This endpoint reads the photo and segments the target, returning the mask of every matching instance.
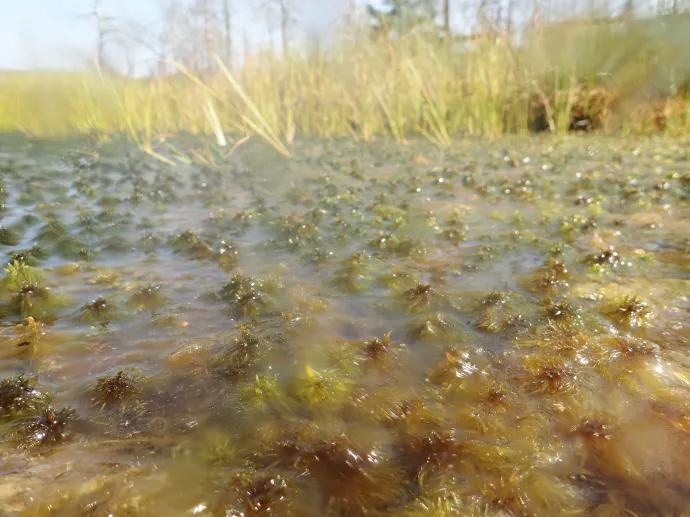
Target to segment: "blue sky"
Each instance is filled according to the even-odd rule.
[[[69,68],[81,66],[86,58],[92,54],[94,43],[94,34],[93,20],[79,17],[89,13],[92,8],[92,0],[0,0],[2,14],[0,18],[0,69],[51,68]],[[131,16],[146,22],[156,19],[158,12],[157,0],[105,0],[104,9],[110,14],[121,16]]]
[[[92,11],[93,0],[0,0],[0,69],[12,69],[16,70],[33,68],[66,69],[82,67],[94,54],[95,38],[94,20],[84,16]],[[104,14],[123,19],[130,19],[153,27],[158,22],[164,0],[102,0]],[[332,26],[334,13],[338,11],[338,3],[342,7],[347,4],[347,0],[296,0],[303,26],[326,31]],[[234,0],[234,8],[236,12],[235,23],[252,38],[259,37],[264,32],[261,14],[251,7],[258,4],[260,0]]]

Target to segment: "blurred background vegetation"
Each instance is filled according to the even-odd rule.
[[[107,62],[107,43],[123,26],[104,14],[97,0],[91,13],[97,33],[92,67],[82,72],[0,72],[0,131],[53,137],[79,133],[102,139],[121,131],[150,151],[174,133],[214,134],[217,142],[228,146],[225,135],[260,135],[285,155],[296,134],[331,137],[345,135],[365,140],[386,134],[400,141],[421,134],[441,147],[449,145],[452,136],[463,134],[497,136],[509,133],[588,131],[681,133],[690,130],[690,3],[680,0],[568,3],[538,0],[476,0],[472,3],[449,0],[390,0],[363,8],[354,3],[344,11],[333,37],[326,42],[317,37],[297,41],[293,32],[297,14],[290,0],[267,0],[256,7],[273,13],[274,43],[247,49],[238,57],[231,22],[232,0],[197,0],[184,4],[172,2],[166,6],[164,28],[153,38],[141,27],[129,26],[128,38],[155,56],[155,65],[143,73]],[[462,29],[450,21],[462,6]]]

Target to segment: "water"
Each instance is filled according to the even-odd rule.
[[[77,141],[25,141],[6,137],[0,145],[0,253],[6,266],[0,290],[0,502],[5,515],[670,515],[690,515],[690,483],[688,314],[690,285],[690,169],[686,141],[604,138],[464,140],[442,153],[425,143],[297,142],[294,160],[285,160],[253,141],[222,163],[171,168],[119,141],[96,149]]]

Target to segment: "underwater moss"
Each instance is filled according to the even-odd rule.
[[[403,292],[402,297],[408,311],[413,312],[433,311],[438,309],[443,298],[441,294],[430,284],[417,283],[415,286]]]
[[[20,376],[12,378],[5,378],[0,381],[0,416],[13,418],[14,417],[37,412],[43,408],[47,402],[47,397],[37,386],[37,379]]]
[[[19,244],[20,240],[19,234],[15,231],[9,228],[0,225],[0,245],[9,246],[15,246]]]
[[[282,287],[278,281],[274,279],[260,279],[245,276],[242,272],[237,272],[231,278],[221,289],[219,294],[222,301],[228,304],[237,314],[245,317],[254,318],[272,308],[274,304],[274,296],[280,291]]]
[[[246,377],[248,371],[268,349],[270,345],[269,341],[259,334],[254,326],[250,324],[240,324],[240,335],[234,338],[231,345],[227,349],[223,350],[212,360],[211,367],[215,374],[229,379],[235,381]],[[267,380],[262,377],[262,381]]]
[[[8,265],[14,262],[22,263],[34,267],[40,264],[47,257],[47,253],[42,249],[38,247],[33,247],[29,249],[16,250],[10,253],[9,256]]]
[[[76,411],[70,407],[65,407],[58,410],[52,406],[48,406],[39,416],[27,417],[18,422],[21,426],[15,433],[20,448],[32,448],[42,446],[51,446],[59,444],[69,438],[71,434],[71,425],[77,416]]]
[[[635,295],[628,295],[616,299],[604,305],[601,309],[602,313],[618,324],[626,328],[642,327],[652,318],[652,312],[648,304]]]
[[[81,318],[85,321],[106,324],[117,317],[117,311],[107,299],[103,297],[99,297],[87,303],[81,308]]]
[[[139,288],[132,293],[128,300],[128,305],[136,310],[143,311],[154,311],[166,303],[166,297],[162,294],[160,285],[148,285]]]
[[[298,399],[303,402],[309,407],[315,407],[327,405],[333,407],[344,400],[351,388],[351,380],[344,377],[334,370],[316,370],[310,366],[306,366],[301,374],[295,377],[294,387],[293,392]]]
[[[89,389],[90,399],[91,404],[102,409],[109,406],[121,406],[129,400],[138,396],[140,391],[135,380],[128,374],[123,371],[119,371],[114,375],[108,375],[98,378],[94,386]]]
[[[512,329],[518,329],[530,325],[526,318],[527,314],[527,307],[524,301],[517,295],[511,292],[507,292],[493,291],[484,297],[475,307],[475,317],[472,324],[477,328],[486,332],[493,333],[497,333]]]
[[[240,394],[240,401],[245,407],[254,408],[264,411],[272,407],[285,406],[285,401],[284,396],[278,384],[278,375],[256,375],[252,383],[241,389]]]
[[[6,276],[0,281],[0,285],[5,291],[0,295],[0,299],[6,301],[6,310],[21,317],[45,318],[52,315],[65,304],[65,300],[60,297],[49,288],[42,285],[43,276],[39,270],[21,262],[15,261],[5,268]]]
[[[189,257],[197,260],[210,258],[214,252],[209,245],[200,239],[189,229],[187,229],[170,240],[170,244],[177,253],[183,253]]]

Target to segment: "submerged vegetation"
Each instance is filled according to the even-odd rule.
[[[687,142],[683,140],[571,139],[519,140],[513,148],[459,140],[441,156],[429,142],[295,141],[301,152],[267,170],[265,145],[249,142],[222,164],[173,168],[121,141],[102,146],[90,160],[53,165],[69,143],[37,140],[13,144],[12,163],[2,175],[4,216],[17,237],[0,244],[4,268],[0,283],[0,453],[9,466],[0,472],[0,503],[9,515],[77,515],[97,508],[114,515],[410,515],[526,516],[531,515],[686,515],[690,483],[684,459],[690,449],[688,328]],[[31,200],[20,197],[29,185],[49,181],[57,185]],[[78,241],[89,253],[66,253],[60,243]],[[37,468],[58,474],[48,487],[34,473]]]

